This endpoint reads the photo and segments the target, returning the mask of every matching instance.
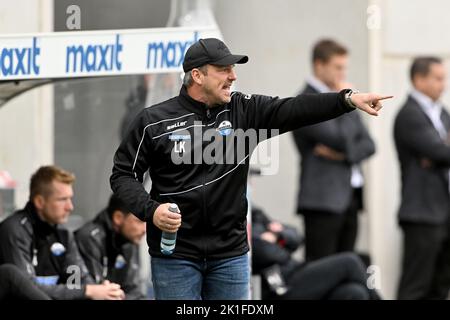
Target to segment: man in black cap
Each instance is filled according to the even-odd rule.
[[[213,38],[197,40],[186,52],[183,67],[185,74],[184,82],[178,96],[144,110],[137,116],[115,154],[111,183],[114,193],[126,203],[130,212],[147,222],[147,240],[152,261],[152,277],[156,299],[249,299],[249,265],[247,253],[249,249],[246,228],[247,201],[246,196],[246,184],[250,156],[258,142],[276,135],[335,117],[358,108],[376,116],[381,107],[380,100],[388,98],[377,94],[356,94],[350,89],[335,93],[304,95],[282,99],[266,96],[231,92],[232,83],[237,79],[233,65],[248,62],[248,56],[233,55],[222,41]],[[165,255],[168,251],[166,245],[174,242],[164,242],[162,251],[160,245],[162,232],[177,233],[176,244],[173,254]],[[142,185],[143,177],[147,170],[150,175],[153,185],[149,196]],[[169,211],[170,203],[177,203],[180,213]]]

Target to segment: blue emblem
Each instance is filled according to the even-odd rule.
[[[230,121],[225,121],[227,120],[223,121],[222,121],[219,126],[216,130],[219,131],[220,135],[225,136],[227,136],[231,134],[232,130],[232,125]]]

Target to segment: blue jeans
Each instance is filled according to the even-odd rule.
[[[239,256],[225,259],[202,261],[194,261],[178,259],[151,257],[151,263],[152,275],[155,297],[158,300],[238,300],[249,299],[249,258],[247,254]]]

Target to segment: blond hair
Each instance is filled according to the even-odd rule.
[[[53,165],[47,166],[42,166],[32,175],[30,185],[30,200],[32,200],[35,196],[40,195],[47,197],[52,194],[52,190],[51,185],[53,181],[56,181],[72,185],[75,180],[75,176],[73,173],[63,170],[63,169]]]

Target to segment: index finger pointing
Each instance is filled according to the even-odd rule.
[[[379,101],[387,99],[390,99],[394,97],[395,96],[392,95],[388,96],[381,96],[380,98],[374,99],[378,101]]]

